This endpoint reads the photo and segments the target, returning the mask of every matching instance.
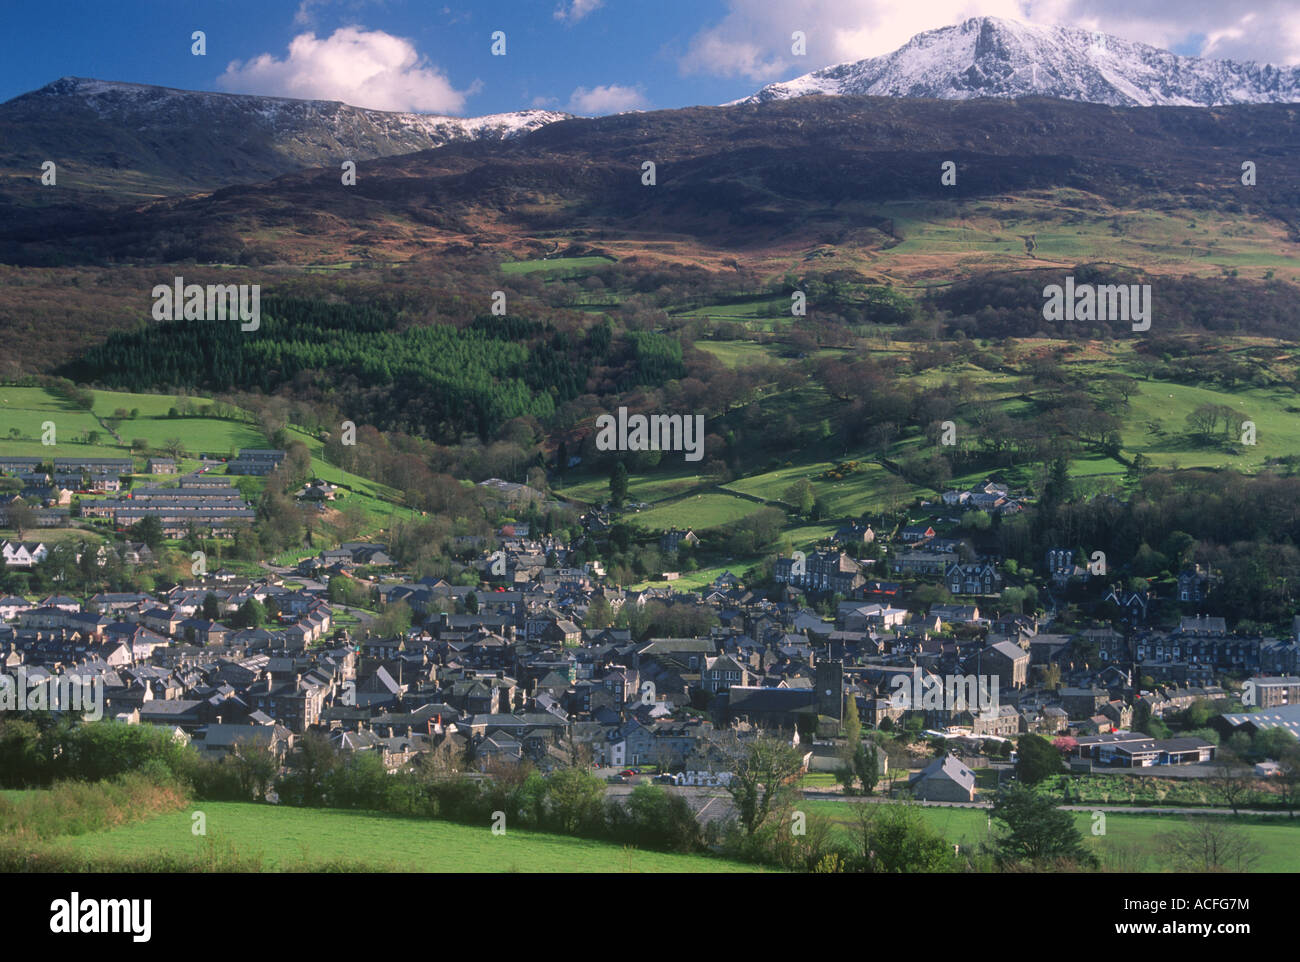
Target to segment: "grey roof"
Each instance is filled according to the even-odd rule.
[[[1300,738],[1300,704],[1268,709],[1250,713],[1230,714],[1223,714],[1224,720],[1236,727],[1248,722],[1258,729],[1283,728]]]
[[[1019,646],[1009,641],[1000,641],[991,645],[989,650],[995,651],[1010,660],[1014,661],[1021,658],[1027,658],[1028,654]]]
[[[815,700],[811,688],[773,688],[744,686],[734,686],[730,688],[729,707],[735,711],[788,712],[809,706]]]
[[[970,790],[975,785],[975,774],[963,764],[953,754],[949,753],[941,758],[936,759],[922,770],[910,776],[909,783],[916,783],[930,778],[945,777],[955,782],[965,789]]]

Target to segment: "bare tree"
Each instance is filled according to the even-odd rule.
[[[798,795],[797,779],[803,769],[803,755],[788,739],[762,734],[743,740],[734,729],[721,745],[729,757],[732,768],[730,781],[727,787],[736,810],[738,820],[748,836],[753,836],[776,818],[783,816]]]
[[[570,766],[589,772],[594,764],[594,752],[589,742],[577,740],[571,729],[566,735],[563,742],[564,749]]]
[[[461,760],[450,739],[445,737],[429,751],[420,754],[416,764],[416,770],[420,778],[427,781],[435,781],[447,778],[457,773],[461,766]]]
[[[1242,773],[1241,762],[1236,754],[1223,747],[1217,749],[1213,774],[1206,780],[1209,786],[1232,811],[1235,816],[1252,790],[1252,781]]]
[[[1188,818],[1185,828],[1160,836],[1163,846],[1170,854],[1173,865],[1177,870],[1193,872],[1248,872],[1255,866],[1263,855],[1263,850],[1247,833],[1221,816],[1207,816],[1200,818]]]
[[[1290,817],[1294,818],[1296,809],[1300,802],[1300,747],[1290,746],[1282,753],[1278,760],[1281,771],[1274,781],[1278,785],[1279,799],[1289,812]]]
[[[19,540],[23,539],[26,533],[34,526],[36,516],[33,508],[29,505],[20,501],[15,501],[6,507],[6,519],[9,527],[13,528],[17,532]]]

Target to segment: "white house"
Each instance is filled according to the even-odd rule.
[[[42,542],[31,542],[7,541],[0,542],[0,551],[6,566],[15,567],[30,567],[45,559],[48,554],[48,547]]]

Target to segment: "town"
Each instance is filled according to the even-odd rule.
[[[600,559],[620,512],[608,503],[583,513],[573,541],[533,531],[537,518],[566,507],[539,489],[489,478],[479,488],[498,499],[502,522],[491,535],[460,538],[466,560],[457,577],[413,577],[384,542],[346,542],[252,576],[193,566],[194,576],[155,590],[0,597],[0,669],[33,689],[73,677],[102,691],[105,723],[156,728],[215,762],[256,746],[283,776],[299,768],[314,739],[342,758],[365,754],[390,773],[413,772],[435,759],[449,771],[499,776],[505,766],[553,773],[577,764],[605,778],[611,795],[645,779],[684,788],[697,810],[727,794],[742,743],[773,737],[793,750],[804,789],[825,796],[881,793],[922,803],[979,804],[1020,773],[1026,737],[1050,748],[1068,801],[1071,781],[1101,774],[1193,773],[1170,786],[1199,785],[1212,805],[1225,752],[1249,772],[1245,792],[1264,805],[1290,804],[1300,720],[1300,616],[1288,638],[1230,632],[1223,618],[1194,614],[1216,586],[1216,575],[1195,565],[1178,574],[1175,597],[1086,582],[1105,577],[1082,553],[1053,547],[1033,573],[1010,566],[1038,603],[1006,605],[1006,566],[960,523],[966,513],[1008,515],[1024,509],[1027,497],[991,480],[912,507],[927,517],[879,530],[864,520],[842,525],[818,550],[775,558],[766,584],[749,584],[728,570],[697,590],[676,590],[677,571],[636,590],[612,584]],[[0,507],[29,520],[75,488],[82,524],[113,524],[118,541],[85,558],[90,568],[148,569],[168,538],[229,538],[253,514],[231,486],[234,476],[280,472],[286,451],[253,448],[178,475],[174,459],[146,459],[143,482],[123,472],[135,464],[55,461],[53,482],[39,458],[9,459],[3,465],[24,488]],[[5,584],[38,577],[70,546],[33,540],[3,542]],[[695,530],[674,528],[661,532],[657,546],[668,563],[708,550]],[[866,743],[872,763],[850,763]],[[1155,624],[1157,608],[1177,622]],[[131,539],[146,530],[155,546]]]

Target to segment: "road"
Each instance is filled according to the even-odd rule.
[[[1067,811],[1090,813],[1100,811],[1109,813],[1175,815],[1270,816],[1289,817],[1288,813],[1274,810],[1239,809],[1235,814],[1230,808],[1210,808],[1105,804],[1087,805],[1070,804],[1057,807]],[[728,792],[719,788],[665,786],[669,792],[686,798],[699,819],[705,822],[727,819],[735,812]],[[864,804],[892,803],[898,801],[880,796],[846,796],[840,793],[815,790],[804,790],[801,795],[805,800],[830,801]],[[939,808],[991,809],[991,802],[918,801],[913,804]],[[651,778],[640,775],[630,783],[607,785],[606,792],[608,797],[623,797],[629,795],[638,782],[651,783]],[[608,768],[595,771],[601,778],[615,773],[616,769]]]
[[[1240,809],[1235,813],[1229,808],[1215,808],[1184,806],[1168,807],[1103,804],[1087,805],[1069,804],[1056,807],[1067,811],[1088,812],[1100,811],[1117,813],[1195,815],[1203,814],[1216,815],[1267,815],[1288,817],[1288,812],[1273,810]],[[859,803],[887,803],[894,800],[877,796],[846,796],[840,793],[805,790],[802,795],[806,799],[810,799]],[[992,802],[963,802],[919,801],[914,803],[926,807],[938,807],[980,809],[991,809]]]

